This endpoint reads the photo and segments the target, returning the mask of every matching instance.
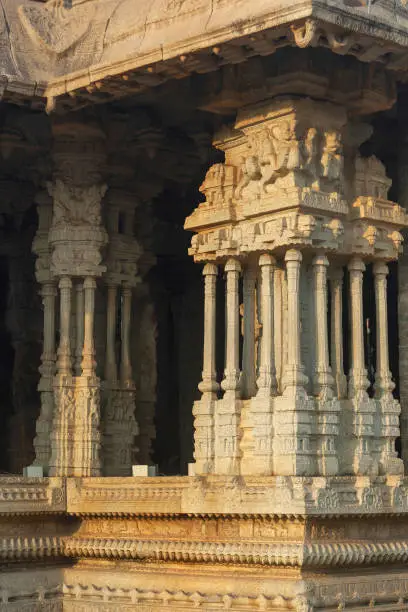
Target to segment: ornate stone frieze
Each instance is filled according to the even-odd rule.
[[[404,513],[408,510],[408,488],[402,476],[379,477],[371,480],[368,476],[350,477],[259,477],[249,476],[242,478],[210,476],[190,478],[120,479],[96,479],[68,480],[68,511],[76,514],[115,513],[127,514],[134,513],[170,514],[177,513],[198,514],[202,512],[228,514],[264,514],[291,515],[307,513],[311,515],[344,514],[357,515],[361,513],[373,514]]]
[[[47,479],[39,478],[32,478],[28,480],[22,477],[6,477],[2,476],[0,480],[0,514],[17,514],[21,513],[34,514],[41,512],[61,512],[66,510],[66,504],[65,483],[62,479],[54,478]]]

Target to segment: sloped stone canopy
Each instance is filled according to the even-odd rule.
[[[254,3],[241,0],[234,3],[231,20],[231,3],[224,0],[140,0],[135,12],[133,0],[46,0],[3,0],[0,15],[0,76],[2,93],[13,101],[31,97],[33,106],[41,106],[45,99],[49,110],[54,109],[56,97],[60,97],[64,107],[78,107],[91,102],[104,102],[116,97],[139,92],[173,78],[180,79],[193,72],[204,73],[213,71],[226,64],[235,64],[257,55],[270,55],[283,46],[324,46],[341,55],[351,54],[366,62],[377,61],[402,74],[408,66],[408,8],[404,0],[365,3],[361,0],[297,0],[283,4],[275,0],[264,0]]]

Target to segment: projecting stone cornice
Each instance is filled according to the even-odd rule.
[[[378,61],[391,69],[404,73],[408,68],[408,6],[405,0],[374,0],[370,3],[360,0],[292,0],[285,2],[278,0],[237,0],[233,6],[229,0],[139,0],[136,11],[133,0],[72,0],[64,3],[60,0],[37,1],[4,0],[0,20],[0,86],[7,99],[31,98],[39,107],[46,99],[49,111],[54,108],[56,98],[60,98],[62,110],[91,103],[108,101],[113,97],[137,93],[171,79],[183,78],[194,72],[200,73],[211,72],[223,65],[239,63],[252,56],[273,54],[276,49],[286,46],[324,46],[341,55],[352,54],[364,62]]]

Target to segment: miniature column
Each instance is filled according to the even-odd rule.
[[[394,386],[389,366],[388,321],[387,296],[387,284],[388,266],[382,262],[376,262],[373,267],[376,304],[376,358],[375,395],[377,402],[377,412],[375,422],[377,429],[377,440],[379,465],[380,473],[387,474],[403,473],[403,462],[397,456],[395,449],[395,440],[400,435],[399,424],[400,405],[394,398],[392,394]]]
[[[239,280],[241,266],[238,260],[230,258],[225,265],[226,283],[226,356],[224,377],[221,386],[225,393],[221,402],[217,404],[215,423],[216,440],[215,445],[215,472],[222,474],[238,474],[240,452],[239,445],[240,429],[239,425],[241,405],[239,400],[241,377],[239,366]]]
[[[70,336],[71,310],[72,280],[64,275],[59,281],[60,303],[60,340],[57,355],[56,373],[54,385],[54,399],[55,409],[51,437],[51,454],[49,476],[66,476],[71,475],[72,459],[72,442],[74,435],[72,424],[72,417],[75,405],[75,399],[72,387],[71,355]]]
[[[41,412],[36,425],[36,436],[34,442],[36,454],[34,465],[41,465],[47,473],[48,470],[51,451],[51,444],[50,437],[53,415],[54,403],[52,383],[55,372],[55,304],[57,293],[54,283],[44,283],[41,290],[44,313],[43,317],[43,349],[40,370],[41,377],[38,388],[41,394]]]
[[[226,278],[226,362],[224,378],[221,384],[222,388],[226,393],[227,397],[237,397],[240,385],[239,354],[239,297],[238,286],[241,267],[240,262],[234,259],[229,259],[226,264],[225,268]]]
[[[131,311],[132,289],[128,286],[123,286],[122,291],[122,322],[121,329],[121,360],[120,371],[121,381],[125,386],[131,384],[132,380],[132,370],[130,356],[130,327]]]
[[[194,436],[194,447],[195,469],[197,475],[214,472],[214,412],[219,386],[216,380],[216,288],[218,269],[215,264],[207,263],[203,268],[204,284],[204,339],[203,362],[202,380],[199,385],[202,396],[200,400],[195,402],[193,410],[195,431]]]
[[[261,316],[262,330],[260,354],[260,359],[259,376],[257,380],[258,396],[268,397],[276,395],[277,387],[276,382],[274,356],[274,324],[273,291],[275,259],[269,255],[265,254],[260,257],[259,264],[261,271]]]
[[[203,394],[207,393],[214,394],[219,390],[219,385],[216,380],[216,365],[215,361],[216,355],[216,285],[218,270],[216,264],[207,263],[204,268],[203,275],[205,280],[204,301],[204,340],[203,363],[202,380],[199,385],[199,389]]]
[[[117,380],[117,370],[115,344],[117,307],[117,286],[111,282],[107,288],[107,321],[106,344],[105,376],[105,380],[111,383]]]
[[[393,401],[392,392],[395,386],[392,380],[389,364],[388,331],[387,296],[387,284],[388,266],[382,262],[376,262],[373,267],[376,303],[376,364],[375,387],[375,394],[376,398],[385,398]]]
[[[71,308],[72,280],[68,277],[62,277],[59,282],[60,300],[60,338],[59,347],[57,353],[57,374],[61,376],[66,376],[71,375],[71,355],[70,334]]]
[[[86,277],[83,285],[84,291],[84,301],[85,305],[84,310],[84,335],[82,359],[82,370],[83,376],[92,377],[95,375],[95,362],[94,358],[95,354],[94,343],[94,320],[95,300],[96,280],[92,277]]]
[[[291,249],[287,251],[285,256],[287,276],[287,360],[282,381],[284,395],[274,398],[273,423],[274,438],[273,445],[273,459],[274,473],[280,475],[313,475],[317,473],[316,453],[311,444],[316,435],[316,411],[314,401],[308,397],[305,388],[308,380],[304,373],[301,361],[300,346],[300,275],[302,255],[298,250]]]
[[[327,321],[327,269],[329,265],[328,258],[324,255],[318,255],[313,259],[314,287],[315,309],[316,357],[314,383],[314,393],[322,400],[330,400],[333,396],[333,379],[329,362],[328,336]]]
[[[243,325],[244,329],[243,338],[243,397],[248,398],[253,397],[256,392],[256,369],[255,346],[255,297],[256,271],[253,267],[249,267],[244,270],[243,283]]]
[[[272,475],[273,463],[273,398],[277,392],[274,357],[274,283],[275,259],[267,254],[262,254],[259,260],[259,264],[261,271],[261,281],[258,293],[260,298],[260,317],[262,328],[260,351],[259,375],[257,381],[258,392],[256,396],[252,398],[250,402],[243,405],[241,424],[242,433],[241,448],[242,455],[241,464],[241,474],[246,475]]]
[[[351,339],[352,349],[351,353],[352,361],[351,369],[349,379],[349,396],[352,398],[363,398],[367,397],[367,390],[369,383],[367,379],[367,372],[365,368],[364,341],[363,328],[363,274],[365,270],[365,266],[362,260],[358,258],[354,258],[349,264],[350,282],[351,325]]]
[[[331,361],[332,373],[334,377],[336,396],[340,399],[346,398],[347,392],[347,380],[344,373],[343,358],[343,269],[339,267],[331,268],[330,276],[331,290]]]
[[[353,401],[352,409],[351,422],[345,432],[347,441],[343,449],[343,460],[346,466],[348,460],[352,461],[350,468],[354,474],[374,474],[377,470],[377,463],[372,452],[372,441],[374,434],[374,421],[375,405],[373,401],[369,399],[367,392],[368,385],[367,374],[365,367],[363,324],[363,274],[365,270],[365,266],[362,260],[356,257],[350,261],[348,268],[350,276],[351,335],[351,343],[352,347],[351,354],[352,361],[349,379],[349,398]]]
[[[82,281],[78,281],[75,287],[76,297],[76,336],[75,359],[75,372],[76,376],[80,376],[82,372],[82,355],[84,340],[84,290]]]
[[[286,252],[285,258],[287,273],[287,313],[288,323],[287,346],[287,361],[285,368],[283,380],[284,396],[296,396],[305,397],[306,393],[304,387],[307,383],[307,378],[303,371],[303,367],[301,363],[300,342],[300,312],[299,299],[300,277],[300,268],[302,260],[302,256],[301,252],[293,249]]]
[[[338,474],[339,467],[336,450],[335,441],[339,431],[339,421],[338,417],[340,409],[338,401],[333,399],[333,378],[329,362],[327,307],[328,296],[327,291],[327,271],[329,264],[326,255],[317,255],[313,260],[314,292],[315,306],[314,310],[315,318],[315,336],[316,340],[315,359],[314,391],[316,396],[317,420],[317,461],[318,473],[325,476]]]
[[[84,336],[82,362],[82,375],[77,378],[76,393],[75,438],[73,449],[74,458],[73,463],[73,475],[94,476],[100,475],[100,434],[99,430],[100,414],[100,398],[99,381],[96,376],[95,367],[94,325],[96,280],[92,277],[86,277],[83,284],[84,292]]]

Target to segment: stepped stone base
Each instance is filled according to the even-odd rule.
[[[374,609],[392,611],[408,610],[408,479],[395,476],[371,479],[367,477],[299,478],[236,478],[220,477],[43,479],[5,478],[0,483],[0,556],[3,562],[0,577],[0,610],[85,612],[119,610],[271,610],[321,611]]]

